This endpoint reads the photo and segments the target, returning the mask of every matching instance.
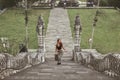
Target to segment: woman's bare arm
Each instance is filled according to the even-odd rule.
[[[65,50],[65,48],[63,46],[62,48]]]
[[[57,52],[57,49],[55,44],[55,52]]]
[[[64,45],[63,47],[63,42],[62,44],[62,47],[65,51]]]
[[[64,46],[62,44],[62,48],[65,50]]]

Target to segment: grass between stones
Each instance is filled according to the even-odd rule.
[[[18,46],[19,44],[24,42],[25,38],[25,27],[24,14],[24,10],[22,9],[8,9],[4,14],[0,15],[0,37],[8,37],[12,44],[11,44],[13,49],[15,49],[14,53],[17,53],[18,49]],[[38,19],[38,15],[39,17],[41,13],[42,17],[43,16],[45,24],[46,29],[47,27],[48,21],[50,10],[48,9],[38,9],[34,10],[29,10],[28,12],[29,20],[28,25],[29,41],[29,48],[37,48],[37,42],[36,27]],[[15,45],[12,45],[13,44]]]
[[[116,10],[112,9],[100,9],[100,16],[99,14],[97,25],[95,29],[94,39],[93,48],[97,49],[100,52],[106,54],[104,53],[115,52],[120,52],[120,19],[119,21],[120,17],[120,13]],[[74,19],[75,19],[76,14],[79,14],[81,19],[82,29],[83,29],[82,33],[81,48],[89,48],[89,45],[88,40],[91,36],[92,30],[92,26],[93,20],[95,13],[96,9],[68,9],[68,12],[70,20],[72,32],[73,32]]]

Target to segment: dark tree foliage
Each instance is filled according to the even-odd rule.
[[[38,1],[39,0],[28,0],[32,2]]]
[[[15,5],[15,0],[0,0],[0,4],[1,10],[3,8],[10,7]]]
[[[100,6],[110,6],[119,7],[120,9],[120,0],[100,0]],[[99,0],[94,0],[94,4],[97,5],[98,1]]]
[[[108,0],[100,0],[100,6],[109,6]]]
[[[0,9],[6,8],[7,7],[11,7],[16,6],[16,4],[21,1],[23,0],[0,0]],[[36,1],[39,1],[37,0],[28,0],[28,2],[32,2],[32,3]]]
[[[120,0],[108,0],[109,5],[112,6],[120,8]]]

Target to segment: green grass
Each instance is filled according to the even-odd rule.
[[[113,9],[101,9],[101,14],[99,15],[97,25],[95,29],[94,39],[93,48],[97,49],[99,52],[103,53],[116,52],[120,52],[120,19],[119,21],[120,17],[120,13],[117,11]],[[73,32],[74,17],[75,19],[76,14],[79,14],[81,19],[82,26],[83,32],[82,30],[82,34],[81,37],[82,35],[81,47],[84,48],[89,48],[89,45],[88,40],[91,36],[92,28],[92,24],[94,16],[96,10],[94,9],[70,9],[68,10],[71,26]]]
[[[16,53],[18,50],[17,51],[18,47],[18,46],[19,44],[24,42],[25,38],[25,27],[24,16],[23,12],[24,14],[24,10],[20,9],[11,9],[7,10],[4,14],[0,15],[0,37],[8,37],[11,42],[15,42],[14,43],[17,47],[15,47],[13,48],[17,50]],[[33,48],[31,49],[37,48],[37,42],[36,27],[38,19],[38,15],[39,17],[41,13],[42,17],[43,16],[45,24],[46,29],[47,27],[47,26],[50,10],[48,9],[44,9],[46,10],[41,9],[37,10],[38,9],[34,10],[29,10],[29,16],[28,14],[29,18],[28,26],[29,28],[28,27],[29,37],[29,48]]]

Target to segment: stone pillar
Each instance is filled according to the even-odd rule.
[[[81,36],[80,36],[82,29],[80,22],[80,17],[77,15],[75,19],[74,32],[75,33],[74,36],[74,47],[75,53],[76,51],[79,52],[80,50],[80,48]]]
[[[80,44],[81,40],[81,36],[80,35],[82,31],[82,28],[80,22],[80,17],[77,15],[75,19],[74,30],[74,46],[73,55],[73,59],[74,61],[78,61],[77,57],[81,50]]]
[[[42,54],[42,61],[43,63],[45,59],[44,58],[45,46],[44,33],[44,23],[42,17],[43,16],[39,16],[38,21],[37,28],[36,26],[36,31],[38,35],[38,52]]]

